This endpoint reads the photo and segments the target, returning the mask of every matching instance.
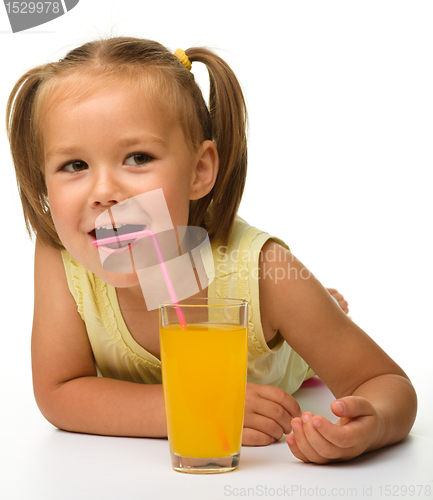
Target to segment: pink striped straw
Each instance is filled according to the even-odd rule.
[[[160,246],[157,236],[152,230],[148,230],[141,231],[114,236],[92,241],[93,246],[97,247],[103,245],[133,239],[145,237],[150,237],[165,281],[170,298],[173,304],[179,305],[172,281],[167,268]],[[182,311],[180,307],[176,307],[176,312],[182,329],[186,329],[187,325]]]

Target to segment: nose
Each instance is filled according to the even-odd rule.
[[[126,197],[121,187],[118,179],[116,179],[116,173],[111,173],[104,172],[100,173],[94,173],[94,177],[91,190],[89,197],[88,202],[91,207],[100,207],[98,206],[108,207],[112,206],[126,199]]]

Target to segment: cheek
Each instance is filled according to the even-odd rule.
[[[182,225],[186,225],[188,219],[189,211],[189,206],[190,202],[189,197],[184,192],[180,193],[178,189],[168,200],[168,205],[171,217],[172,217],[173,221],[177,220],[181,222]]]
[[[169,184],[163,187],[163,202],[170,215],[173,222],[177,221],[178,225],[186,225],[189,212],[189,187],[184,178],[178,178]]]
[[[46,181],[48,200],[49,204],[51,213],[53,215],[58,212],[61,208],[60,198],[61,199],[63,198],[62,194],[59,189],[52,185],[54,184],[49,181],[47,183]]]
[[[57,232],[61,240],[67,237],[68,230],[72,227],[74,219],[74,205],[71,200],[67,197],[65,193],[51,189],[48,193],[48,197],[51,215]]]
[[[67,205],[67,201],[64,197],[54,195],[49,193],[48,197],[51,215],[55,224],[59,224],[65,217],[67,213],[66,207]]]
[[[57,197],[50,196],[49,199],[50,212],[55,226],[58,233],[60,228],[62,219],[63,219],[62,214],[61,206],[56,198]]]

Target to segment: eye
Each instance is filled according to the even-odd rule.
[[[147,154],[143,153],[137,153],[127,157],[125,161],[125,164],[135,166],[139,165],[143,165],[147,163],[152,160],[152,157]]]
[[[83,161],[77,160],[78,161],[74,161],[62,166],[59,170],[70,172],[80,172],[86,169],[88,169],[88,167],[87,163]]]

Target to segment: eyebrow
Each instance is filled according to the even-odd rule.
[[[117,145],[121,147],[132,147],[140,145],[146,142],[152,142],[157,143],[163,145],[167,144],[164,140],[156,136],[150,135],[143,135],[145,136],[137,137],[125,138],[118,141]]]
[[[125,147],[145,146],[147,142],[152,143],[156,143],[160,145],[165,146],[166,142],[162,139],[156,136],[150,135],[146,135],[139,137],[128,137],[120,140],[115,144],[120,147],[127,148]],[[73,156],[80,155],[83,151],[83,149],[79,147],[60,147],[51,149],[46,155],[46,160],[58,156]]]
[[[58,148],[54,148],[49,151],[46,155],[46,160],[50,159],[51,157],[60,156],[71,156],[75,155],[80,152],[81,152],[81,149],[72,147],[62,147]]]

